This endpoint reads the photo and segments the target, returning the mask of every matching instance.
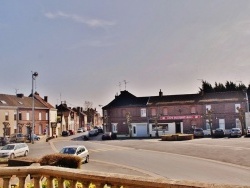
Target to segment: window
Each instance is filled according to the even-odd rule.
[[[107,110],[104,110],[104,116],[107,116]]]
[[[206,112],[207,114],[207,110],[211,110],[211,105],[206,105]]]
[[[146,117],[146,108],[142,108],[141,111],[141,117]]]
[[[22,113],[20,111],[19,116],[19,118],[17,119],[22,120]]]
[[[112,129],[113,131],[111,132],[116,133],[117,133],[117,124],[112,124]]]
[[[133,134],[136,134],[136,128],[137,127],[133,126]]]
[[[235,104],[235,113],[239,113],[238,107],[239,108],[241,108],[241,105],[239,104]]]
[[[46,113],[46,120],[48,120],[48,113]]]
[[[42,120],[42,115],[40,111],[39,114],[39,120]]]
[[[195,114],[196,112],[196,108],[195,107],[191,107],[191,114]],[[211,107],[210,106],[210,108],[211,108]]]
[[[26,114],[26,120],[30,120],[30,115],[28,111]]]
[[[0,100],[1,103],[3,104],[7,104],[6,101],[2,100]]]
[[[18,113],[14,112],[14,121],[18,120],[17,119],[17,114]]]
[[[154,108],[151,109],[151,114],[152,116],[156,116],[156,109]]]
[[[168,110],[165,106],[165,108],[163,108],[163,115],[168,115]]]
[[[5,121],[9,121],[9,113],[7,112],[5,112]]]

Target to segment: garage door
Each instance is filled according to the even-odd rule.
[[[136,128],[136,136],[139,137],[144,137],[148,136],[147,131],[147,125],[146,124],[138,125],[137,123]]]

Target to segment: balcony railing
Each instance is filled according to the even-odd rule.
[[[6,188],[15,187],[18,183],[18,188],[26,188],[28,184],[32,183],[34,186],[34,188],[42,188],[42,182],[46,182],[47,188],[56,188],[54,187],[63,188],[67,187],[65,186],[66,179],[70,188],[89,188],[90,184],[94,184],[96,188],[102,188],[106,187],[113,188],[186,188],[211,187],[206,184],[188,184],[184,182],[148,177],[135,176],[120,174],[109,173],[91,172],[87,172],[81,169],[74,169],[58,167],[50,166],[30,166],[26,167],[1,167],[0,174],[0,179],[2,179],[2,188]],[[55,182],[57,182],[57,186],[55,186]],[[16,183],[13,185],[13,181]],[[214,184],[213,187],[217,187]],[[12,178],[16,179],[15,181]]]

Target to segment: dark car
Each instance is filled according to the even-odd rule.
[[[202,128],[195,128],[194,131],[194,138],[203,138],[204,136],[204,132]]]
[[[62,131],[62,136],[69,136],[70,134],[70,132],[68,131]]]
[[[0,137],[0,144],[1,146],[5,146],[5,145],[10,143],[10,139],[7,137]]]
[[[116,139],[116,134],[115,134],[111,132],[105,132],[102,136],[102,140],[109,140]]]
[[[99,134],[98,129],[93,129],[89,131],[89,137],[97,136]]]
[[[219,128],[217,128],[214,132],[214,137],[217,138],[223,138],[225,135],[225,133],[223,129]]]

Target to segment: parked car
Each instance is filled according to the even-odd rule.
[[[117,138],[117,134],[115,133],[109,132],[105,132],[102,136],[102,140],[112,140]]]
[[[0,142],[1,146],[5,146],[5,145],[10,143],[10,139],[7,137],[0,137]]]
[[[230,137],[241,137],[242,136],[242,132],[240,128],[232,128],[230,132],[229,138]]]
[[[112,140],[113,139],[112,136],[112,132],[105,132],[102,136],[102,140]]]
[[[93,136],[97,136],[99,134],[98,129],[93,129],[89,131],[89,137]]]
[[[246,132],[246,137],[250,136],[250,127],[247,127]]]
[[[20,133],[13,133],[15,134],[11,134],[10,137],[10,142],[16,142],[14,143],[22,142],[26,142],[27,138],[24,134]]]
[[[103,128],[100,127],[96,130],[98,130],[98,133],[103,133]]]
[[[61,149],[59,153],[73,155],[78,156],[82,158],[82,162],[88,163],[89,161],[89,152],[87,148],[85,146],[81,145],[73,145],[69,146],[66,146]]]
[[[73,130],[68,130],[70,134],[70,135],[74,135],[75,133],[75,131]]]
[[[214,132],[214,137],[217,138],[221,138],[225,136],[225,133],[223,129],[219,128],[217,128]]]
[[[78,128],[77,133],[83,133],[84,132],[83,128]]]
[[[33,134],[34,138],[34,140],[35,140],[39,141],[40,139],[40,137],[35,134]],[[27,135],[27,140],[30,140],[30,135],[31,134]]]
[[[62,131],[62,136],[69,136],[70,135],[69,131]]]
[[[8,144],[2,147],[2,149],[0,151],[0,157],[5,158],[12,158],[10,159],[20,156],[27,156],[29,151],[29,148],[27,144],[25,143],[14,143],[12,144]]]
[[[202,128],[195,128],[194,131],[194,138],[203,138],[204,136],[204,132]]]

